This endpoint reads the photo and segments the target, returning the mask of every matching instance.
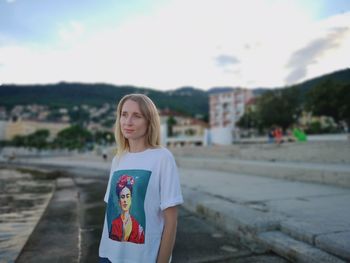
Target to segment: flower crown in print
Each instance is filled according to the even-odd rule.
[[[132,193],[132,188],[135,182],[134,178],[131,176],[125,174],[120,177],[117,183],[117,193],[119,196],[119,192],[125,187],[129,188]]]

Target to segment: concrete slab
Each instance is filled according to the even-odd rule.
[[[347,232],[334,233],[317,236],[315,239],[315,243],[317,247],[326,251],[330,252],[347,260],[348,261],[350,261],[350,231],[345,231]]]
[[[323,196],[349,194],[350,197],[350,189],[337,188],[337,187],[293,181],[287,181],[282,179],[261,177],[253,175],[249,175],[238,173],[217,171],[188,168],[179,168],[182,184],[206,192],[216,192],[216,195],[225,197],[235,201],[236,202],[252,202],[256,201],[261,202],[275,200],[284,200],[317,196]]]
[[[329,224],[322,223],[314,221],[309,222],[307,221],[298,221],[295,219],[288,219],[290,220],[280,222],[280,228],[282,232],[298,240],[306,242],[311,245],[315,245],[315,239],[317,236],[338,231],[342,228],[337,225]]]
[[[308,263],[317,263],[321,262],[326,263],[330,262],[335,263],[344,263],[346,262],[321,250],[304,243],[291,238],[280,232],[275,231],[271,232],[260,233],[258,236],[259,241],[269,247],[271,250],[293,262]]]
[[[329,195],[312,196],[305,198],[301,198],[286,200],[275,200],[266,202],[266,206],[273,212],[277,212],[286,215],[289,220],[281,223],[282,230],[287,233],[294,233],[298,235],[298,232],[307,239],[303,238],[300,240],[308,240],[310,243],[314,236],[322,234],[346,231],[350,231],[350,210],[345,208],[349,206],[350,200],[350,193],[346,194],[339,192],[339,194]]]
[[[275,230],[279,227],[279,223],[282,219],[278,214],[272,214],[252,209],[243,205],[233,203],[228,200],[225,200],[200,191],[194,190],[184,186],[183,189],[184,202],[183,206],[187,209],[194,212],[205,216],[207,220],[211,221],[224,230],[235,235],[243,243],[249,246],[253,251],[257,248],[252,244],[256,242],[255,237],[256,234],[263,231]]]
[[[226,158],[219,159],[218,158],[178,157],[176,159],[180,167],[184,168],[193,169],[200,168],[204,170],[219,171],[254,175],[300,181],[326,184],[327,185],[332,185],[350,188],[350,165],[334,164],[333,165],[287,162],[274,162],[254,160],[241,160]]]
[[[246,160],[264,160],[269,161],[274,160],[279,162],[282,161],[286,161],[318,163],[350,164],[350,153],[349,140],[344,140],[347,135],[342,133],[343,141],[324,141],[296,143],[285,143],[279,145],[264,143],[241,144],[227,145],[215,145],[203,147],[179,147],[171,148],[172,152],[177,156],[182,157],[197,157],[220,158],[231,158]],[[268,138],[264,137],[260,142],[266,142]],[[309,136],[310,141],[312,136]],[[253,139],[249,139],[250,142]]]
[[[293,182],[270,178],[263,178],[255,176],[221,172],[215,172],[181,168],[180,172],[185,196],[185,207],[189,202],[195,211],[210,218],[220,225],[243,239],[254,240],[260,232],[277,230],[281,229],[282,232],[301,241],[308,243],[311,247],[315,247],[315,240],[316,236],[342,231],[350,230],[350,211],[344,209],[350,201],[350,190],[345,188],[300,182]],[[331,253],[335,250],[326,250],[328,242],[324,241],[323,250]]]

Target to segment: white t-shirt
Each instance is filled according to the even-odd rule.
[[[99,249],[99,257],[108,258],[111,262],[126,263],[137,263],[144,262],[151,263],[156,262],[164,225],[164,219],[162,214],[162,210],[183,203],[178,172],[172,153],[165,148],[156,148],[137,153],[127,153],[123,155],[118,159],[115,157],[112,161],[110,176],[104,200],[107,204],[106,212],[102,236]]]

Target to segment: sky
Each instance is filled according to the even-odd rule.
[[[292,85],[321,75],[350,67],[350,0],[102,0],[62,0],[58,1],[42,0],[0,0],[0,84],[44,84],[61,82],[104,83],[119,85],[131,85],[161,90],[171,90],[185,86],[190,86],[205,90],[215,87],[271,88]]]

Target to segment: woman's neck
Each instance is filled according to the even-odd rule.
[[[141,141],[129,141],[129,152],[134,153],[141,152],[147,149],[148,147],[146,143],[147,142]]]

